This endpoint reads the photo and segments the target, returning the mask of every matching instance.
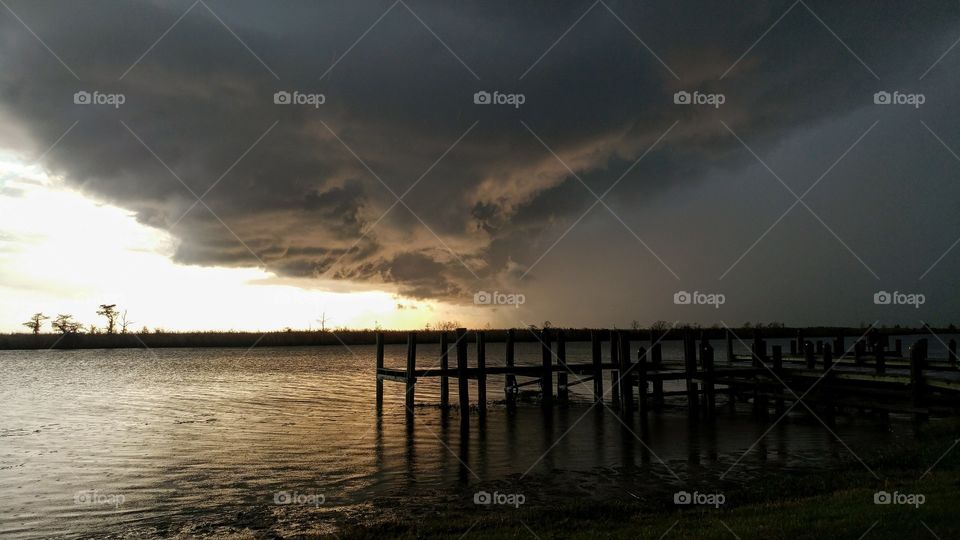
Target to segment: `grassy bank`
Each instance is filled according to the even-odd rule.
[[[447,509],[413,523],[399,520],[344,530],[340,538],[457,538],[469,531],[467,538],[623,538],[784,539],[857,538],[898,540],[908,538],[960,538],[960,450],[945,454],[958,439],[958,422],[950,421],[929,426],[916,440],[881,449],[861,456],[879,480],[857,462],[841,469],[816,473],[771,473],[747,485],[723,490],[728,501],[721,509],[679,507],[664,499],[643,503],[621,501],[610,504],[581,504],[574,502],[548,508],[522,508],[492,511],[487,507]],[[920,506],[874,504],[874,495],[878,490],[924,495],[926,501]],[[935,469],[926,473],[942,457]]]

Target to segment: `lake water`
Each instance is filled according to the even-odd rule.
[[[413,520],[439,505],[473,506],[477,490],[522,493],[527,505],[545,505],[573,497],[600,499],[662,497],[680,488],[716,482],[727,471],[726,481],[748,481],[755,471],[834,466],[855,459],[817,420],[794,414],[755,444],[775,418],[757,420],[746,411],[723,408],[715,422],[691,425],[680,406],[653,416],[642,432],[636,419],[627,426],[606,407],[591,407],[592,384],[574,387],[573,404],[544,413],[538,405],[522,403],[514,415],[494,403],[483,426],[473,414],[469,439],[460,439],[457,410],[445,415],[436,407],[439,392],[436,380],[418,383],[414,425],[405,426],[402,384],[387,382],[384,412],[378,419],[374,405],[374,348],[369,346],[307,348],[38,351],[0,351],[0,536],[15,538],[104,535],[134,538],[148,536],[221,536],[247,528],[284,534],[333,532],[343,525],[397,516]],[[867,421],[839,421],[835,430],[854,453],[906,436]],[[417,367],[437,365],[439,345],[420,345]],[[518,343],[518,364],[538,364],[539,347]],[[569,362],[588,362],[590,344],[568,343]],[[404,346],[387,346],[387,366],[403,366]],[[502,365],[502,344],[487,344],[488,365]],[[489,399],[502,399],[502,378],[490,377]],[[679,358],[679,343],[665,343],[666,361]],[[451,385],[451,403],[456,403],[456,383]],[[719,363],[723,361],[722,344],[716,343]]]

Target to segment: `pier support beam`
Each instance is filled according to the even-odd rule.
[[[416,368],[416,345],[417,337],[415,332],[410,332],[408,335],[406,368],[406,384],[405,407],[408,420],[412,420],[413,416],[415,400]]]
[[[379,370],[384,367],[384,337],[382,332],[378,332],[376,335],[376,366],[377,370],[376,391],[376,410],[378,415],[382,414],[383,404],[383,381],[379,374]]]
[[[457,328],[456,333],[457,366],[458,372],[458,397],[460,412],[460,420],[461,436],[465,435],[469,433],[469,387],[467,375],[467,346],[465,339],[466,329],[462,328]]]
[[[449,355],[448,334],[445,330],[440,332],[440,347],[441,351],[440,362],[440,366],[443,372],[440,378],[440,393],[441,407],[446,410],[449,406],[449,377],[447,373],[449,369]]]
[[[486,388],[486,377],[485,350],[485,333],[482,331],[476,331],[477,358],[477,381],[478,411],[481,418],[485,417],[487,411]]]
[[[593,372],[594,394],[594,403],[602,402],[603,398],[603,383],[602,360],[601,337],[597,331],[591,331],[591,348]]]
[[[557,378],[557,393],[558,401],[563,404],[567,403],[568,399],[568,369],[566,359],[566,350],[565,335],[563,330],[557,330],[557,357],[559,368]]]
[[[708,417],[713,417],[716,404],[715,393],[714,360],[714,350],[708,341],[704,340],[701,350],[701,362],[705,371],[704,390],[705,409]]]
[[[772,347],[772,359],[773,365],[772,367],[774,372],[777,376],[782,378],[783,365],[782,354],[782,348],[779,344]],[[775,401],[775,411],[778,417],[784,413],[785,409],[784,406],[783,391],[782,389],[778,392],[778,396]]]
[[[921,339],[914,344],[910,351],[910,370],[911,388],[913,407],[917,409],[922,409],[925,405],[925,384],[923,372],[927,357],[927,339]],[[927,420],[928,416],[923,413],[918,412],[914,414],[914,422],[920,422]]]
[[[542,397],[541,401],[542,405],[547,406],[552,405],[553,399],[553,387],[551,337],[550,329],[544,328],[540,334],[542,361],[541,383]]]
[[[632,358],[630,352],[630,341],[627,332],[618,332],[619,342],[620,375],[619,379],[620,383],[621,411],[628,416],[632,415],[634,410],[634,398],[633,385]]]
[[[513,409],[516,405],[516,399],[518,391],[516,376],[511,373],[506,375],[505,382],[505,397],[508,409]],[[514,356],[515,352],[515,330],[510,328],[507,332],[505,356],[505,360],[508,368],[513,368],[515,364],[515,360]]]

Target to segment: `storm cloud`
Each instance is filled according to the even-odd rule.
[[[773,289],[792,279],[804,297],[837,272],[858,282],[825,293],[830,298],[855,290],[829,317],[874,319],[856,303],[870,291],[916,279],[960,234],[956,211],[958,165],[944,145],[960,149],[955,102],[959,53],[939,58],[960,35],[956,2],[912,4],[877,2],[657,2],[375,2],[365,3],[144,1],[11,2],[0,14],[0,139],[6,147],[34,158],[73,128],[42,160],[47,169],[92,196],[134,211],[141,222],[170,231],[179,241],[175,259],[190,265],[262,266],[282,276],[337,279],[393,287],[402,295],[469,303],[477,289],[529,290],[531,318],[547,319],[551,309],[572,313],[569,323],[628,318],[636,303],[670,303],[647,292],[623,300],[624,292],[726,287],[731,298],[743,298],[733,317],[812,317],[818,306],[749,290],[761,279]],[[784,221],[784,231],[737,259],[795,200],[779,180],[801,195],[827,170],[831,173],[810,194]],[[923,92],[923,107],[874,105],[876,91]],[[74,104],[75,92],[124,95],[121,106]],[[322,105],[274,103],[278,92],[324,95]],[[724,95],[720,105],[675,103],[676,92]],[[523,104],[476,104],[477,92],[523,95]],[[944,277],[959,265],[947,256],[934,287],[948,298],[957,287]],[[905,185],[926,193],[922,202],[893,204]],[[890,265],[892,240],[912,263]],[[592,298],[597,312],[580,315],[584,298]]]

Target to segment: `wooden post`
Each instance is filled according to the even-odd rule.
[[[696,414],[698,407],[698,386],[694,379],[697,370],[696,347],[691,335],[688,331],[684,336],[684,356],[685,374],[686,390],[688,402],[688,410],[691,415]]]
[[[542,396],[541,404],[545,406],[552,405],[553,399],[552,361],[551,338],[549,329],[543,328],[540,334],[542,358],[541,384]]]
[[[783,369],[782,356],[782,347],[778,345],[772,347],[773,370],[780,378]],[[782,395],[782,390],[778,392],[778,396],[775,401],[775,411],[778,416],[784,414],[784,401]]]
[[[648,364],[647,351],[644,347],[640,346],[638,350],[638,363],[635,369],[637,374],[638,386],[638,408],[641,415],[645,416],[648,412],[647,391],[647,366]]]
[[[878,341],[875,347],[875,365],[876,373],[881,375],[885,373],[885,361],[884,346],[882,341]]]
[[[705,399],[705,407],[709,416],[713,416],[716,403],[715,398],[714,367],[714,348],[706,341],[704,341],[701,350],[701,357],[703,366],[705,373],[704,389]]]
[[[383,404],[383,382],[378,371],[384,367],[384,337],[382,332],[377,332],[376,337],[376,365],[377,369],[376,392],[376,408],[378,415],[382,414]]]
[[[461,436],[469,432],[469,383],[467,375],[468,364],[467,355],[467,344],[465,340],[466,329],[459,327],[456,331],[456,337],[458,380],[458,398],[460,410],[460,418]]]
[[[816,354],[819,355],[823,353],[823,348],[824,344],[822,340],[817,340],[816,345]]]
[[[807,369],[815,369],[815,362],[814,347],[812,343],[808,341],[805,344],[804,350]]]
[[[477,358],[477,382],[478,388],[477,392],[478,400],[478,412],[481,417],[485,416],[487,408],[486,391],[485,348],[485,333],[482,331],[476,331]]]
[[[726,341],[727,363],[732,364],[735,358],[734,354],[733,333],[730,329],[726,329]]]
[[[657,411],[661,410],[664,402],[663,387],[663,382],[660,378],[652,382],[652,386],[653,394],[652,398],[653,404],[653,409]],[[660,336],[657,337],[658,342],[652,345],[650,352],[650,365],[652,369],[659,372],[662,367],[662,350],[659,342]]]
[[[568,371],[566,359],[565,342],[565,335],[563,330],[557,330],[557,356],[559,367],[557,378],[557,394],[559,403],[566,403],[568,400]]]
[[[629,343],[630,345],[629,336],[624,332],[619,332],[619,353],[620,369],[619,380],[621,404],[621,410],[627,415],[632,415],[634,408],[632,379],[633,381],[632,364],[632,358],[630,354]]]
[[[951,339],[948,343],[948,352],[949,362],[952,367],[957,367],[958,361],[957,347],[957,343],[955,339]]]
[[[505,396],[508,408],[513,408],[516,404],[516,399],[518,391],[517,384],[517,380],[514,374],[510,373],[505,376]],[[507,332],[505,358],[506,364],[508,368],[513,368],[515,364],[515,330],[510,328]]]
[[[864,361],[863,359],[865,352],[865,342],[862,340],[858,340],[855,344],[854,352],[855,356],[855,361],[856,365],[862,365]]]
[[[831,345],[828,343],[824,345],[823,358],[823,370],[826,371],[830,370],[833,364],[833,353]]]
[[[442,372],[440,379],[440,393],[441,407],[446,410],[449,406],[449,378],[448,374],[449,368],[448,333],[445,331],[440,331],[440,346],[441,350],[440,365]]]
[[[790,355],[795,357],[798,353],[797,342],[796,340],[791,340],[790,343]]]
[[[835,342],[834,351],[835,355],[838,359],[843,357],[845,352],[845,337],[843,331],[839,331]]]
[[[923,370],[927,355],[927,341],[925,338],[920,340],[911,348],[910,363],[911,385],[913,407],[918,409],[924,406],[925,383],[924,379]],[[928,415],[921,413],[915,413],[914,420],[919,421],[926,420]]]
[[[603,398],[602,355],[601,343],[599,334],[595,331],[591,331],[591,348],[594,379],[594,402],[601,402]]]
[[[406,372],[406,393],[405,406],[408,418],[412,418],[415,401],[416,365],[416,342],[417,340],[415,331],[408,333]]]
[[[797,329],[797,354],[802,355],[804,354],[806,341],[805,340],[802,329]]]
[[[619,334],[615,331],[610,331],[610,355],[611,363],[614,367],[611,372],[612,405],[619,408],[620,404],[619,371]]]

